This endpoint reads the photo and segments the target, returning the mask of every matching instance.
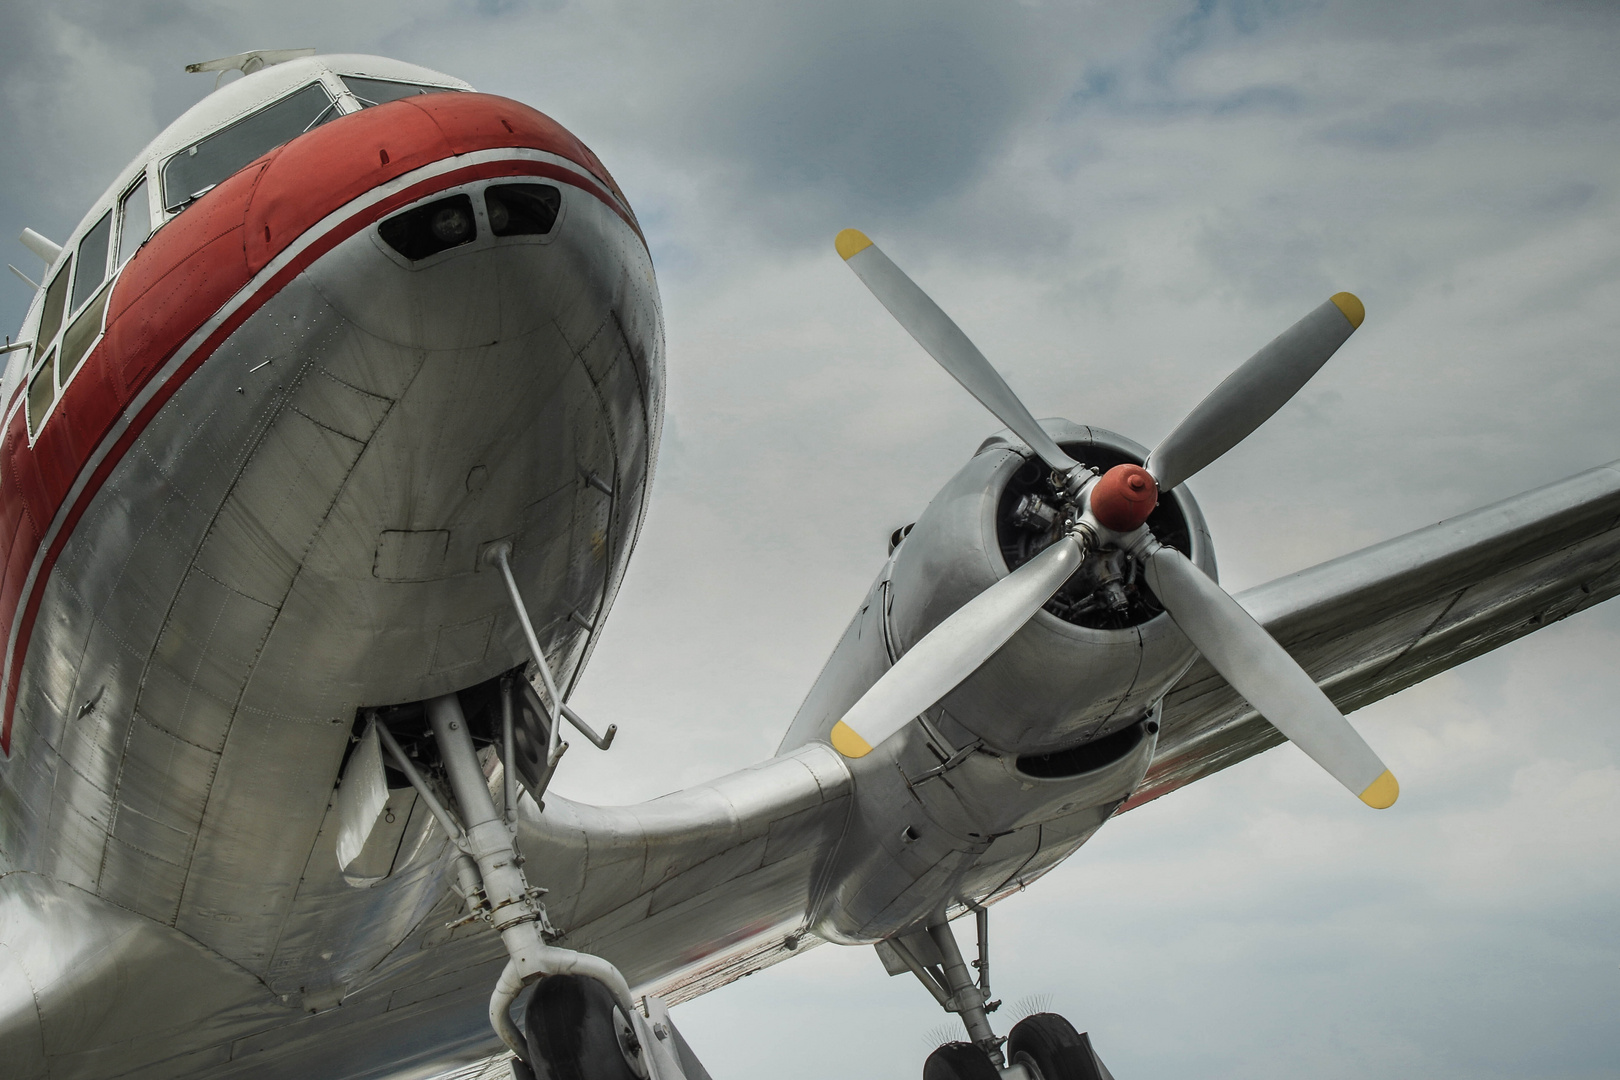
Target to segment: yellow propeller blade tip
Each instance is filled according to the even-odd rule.
[[[1365,309],[1363,303],[1354,294],[1347,292],[1341,292],[1333,295],[1330,299],[1341,311],[1354,328],[1359,328],[1365,317]]]
[[[872,241],[863,233],[856,229],[845,229],[838,233],[835,239],[835,248],[841,258],[847,261],[856,254],[872,245]]]
[[[872,751],[871,745],[840,719],[833,727],[830,736],[831,745],[842,755],[849,758],[862,758]]]
[[[1369,806],[1376,809],[1388,808],[1396,802],[1399,794],[1399,784],[1390,771],[1386,770],[1360,794],[1361,800]]]

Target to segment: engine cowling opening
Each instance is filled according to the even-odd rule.
[[[1123,629],[1144,624],[1164,610],[1145,582],[1135,558],[1117,550],[1094,553],[1071,579],[1045,606],[1045,610],[1071,624],[1094,629]],[[1039,459],[1032,458],[1012,476],[1000,496],[997,513],[997,539],[1008,571],[1015,569],[1061,538],[1063,517],[1050,472]],[[1191,557],[1192,543],[1188,522],[1175,498],[1165,492],[1145,523],[1159,541]],[[1119,464],[1142,465],[1142,459],[1101,442],[1061,442],[1060,447],[1074,459],[1103,473]]]
[[[1016,758],[1016,768],[1021,774],[1040,779],[1067,779],[1100,769],[1123,759],[1133,751],[1147,735],[1146,724],[1152,721],[1143,721],[1081,744],[1049,753],[1022,755]]]

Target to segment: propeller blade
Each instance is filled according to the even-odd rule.
[[[1145,465],[1163,492],[1172,490],[1242,441],[1290,400],[1362,323],[1365,308],[1353,294],[1341,292],[1330,298],[1259,351],[1224,380],[1152,451]]]
[[[1083,561],[1085,551],[1080,540],[1068,534],[958,609],[908,650],[834,725],[829,739],[836,750],[850,759],[862,757],[940,700],[996,652],[1058,591]]]
[[[1049,437],[995,369],[952,319],[864,234],[854,229],[845,229],[836,236],[835,247],[842,258],[902,326],[953,377],[1054,470],[1066,473],[1078,464]]]
[[[1145,568],[1146,580],[1175,622],[1216,670],[1274,726],[1369,806],[1380,809],[1393,805],[1399,793],[1398,782],[1340,712],[1295,660],[1224,590],[1175,549],[1163,545],[1151,554]]]

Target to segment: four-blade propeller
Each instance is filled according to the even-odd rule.
[[[863,233],[845,229],[835,240],[838,252],[878,299],[931,356],[1051,467],[1071,506],[1064,536],[953,613],[909,649],[835,725],[830,736],[837,751],[851,758],[862,757],[945,696],[1002,646],[1060,590],[1093,550],[1121,547],[1142,561],[1148,584],[1174,622],[1217,671],[1280,731],[1365,802],[1379,809],[1393,804],[1399,791],[1393,776],[1306,672],[1233,598],[1177,550],[1159,543],[1144,525],[1161,491],[1170,491],[1243,440],[1291,398],[1363,321],[1364,308],[1349,292],[1330,298],[1250,358],[1215,389],[1152,451],[1143,467],[1119,465],[1099,479],[1059,448],[960,328]]]

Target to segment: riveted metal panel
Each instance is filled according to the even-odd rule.
[[[173,925],[181,892],[186,880],[185,866],[164,860],[115,837],[109,837],[106,844],[98,891],[120,905],[164,925]]]
[[[120,775],[113,831],[113,837],[160,860],[180,866],[187,864],[205,808],[219,754],[177,738],[157,728],[138,716],[131,730]]]
[[[237,701],[277,612],[275,607],[253,599],[194,567],[182,583],[152,655],[137,702],[137,709],[151,724],[179,738],[217,753],[223,746]]]
[[[337,378],[326,366],[314,375],[310,391],[299,395],[294,408],[313,422],[358,442],[367,442],[394,403],[390,398],[368,392]]]
[[[62,768],[52,794],[51,816],[47,827],[56,840],[55,856],[42,866],[55,880],[91,891],[95,889],[102,870],[109,824],[112,819],[112,798],[109,793],[91,784],[71,768]]]
[[[283,411],[270,430],[215,519],[196,562],[199,569],[238,592],[272,606],[280,605],[330,507],[331,500],[358,458],[363,444],[313,422],[297,411]]]

